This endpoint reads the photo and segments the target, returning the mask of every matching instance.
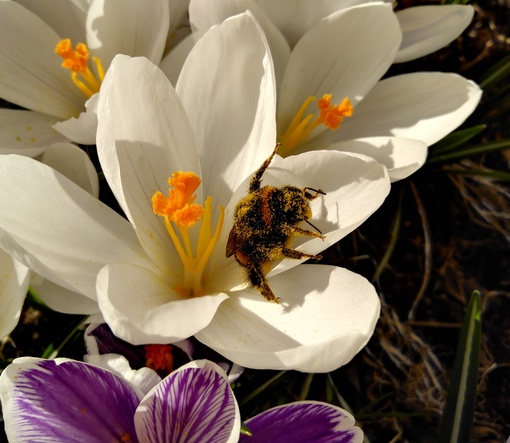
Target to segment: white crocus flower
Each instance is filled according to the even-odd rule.
[[[378,3],[378,1],[356,0],[335,0],[316,2],[305,0],[219,0],[212,2],[205,0],[190,0],[190,22],[193,32],[207,29],[215,23],[220,22],[227,17],[245,10],[251,10],[263,27],[270,42],[281,45],[281,37],[276,34],[282,35],[290,48],[293,48],[302,37],[319,22],[333,13],[363,4]],[[402,41],[394,62],[402,62],[412,60],[429,54],[447,45],[461,34],[473,19],[474,8],[469,5],[428,5],[406,8],[395,12],[402,32]],[[271,44],[272,52],[277,49]]]
[[[269,303],[255,290],[247,286],[243,272],[233,258],[225,258],[225,247],[236,203],[245,195],[250,176],[273,151],[276,138],[274,83],[269,52],[254,22],[246,13],[210,30],[195,47],[186,62],[175,90],[161,71],[145,59],[117,56],[103,82],[98,108],[98,150],[105,175],[128,221],[42,164],[17,155],[0,158],[0,182],[5,191],[1,196],[0,229],[14,241],[1,245],[20,259],[37,263],[40,274],[93,299],[97,297],[104,318],[116,335],[134,344],[167,343],[193,335],[235,363],[252,368],[289,368],[314,372],[329,371],[349,361],[369,341],[379,314],[379,300],[372,285],[359,275],[334,266],[300,265],[299,261],[283,260],[268,273],[268,283],[281,300],[281,304]],[[386,169],[370,158],[337,152],[317,152],[283,159],[277,157],[264,176],[264,184],[320,187],[326,194],[312,201],[313,222],[326,239],[302,239],[293,246],[312,254],[321,252],[360,225],[381,204],[390,189]],[[177,208],[160,218],[163,196],[169,187],[168,207]],[[204,216],[192,218],[195,210]]]
[[[153,0],[149,8],[144,2],[136,0],[73,0],[51,1],[1,0],[0,8],[0,97],[29,110],[1,110],[0,115],[0,153],[8,153],[15,150],[22,155],[33,155],[31,151],[42,150],[52,143],[70,140],[85,144],[94,144],[97,121],[95,114],[95,96],[105,71],[116,54],[140,55],[148,58],[157,64],[161,59],[169,30],[169,0]],[[56,47],[69,69],[62,68],[63,60],[56,52]]]
[[[60,312],[84,314],[92,314],[98,312],[97,304],[84,297],[71,293],[66,289],[54,284],[31,272],[30,269],[4,251],[0,251],[0,258],[2,274],[0,286],[0,305],[3,309],[0,314],[0,339],[9,334],[16,326],[19,320],[22,307],[28,288],[29,284],[41,299],[51,308]],[[99,193],[98,176],[90,159],[85,152],[76,146],[69,143],[55,143],[46,148],[44,154],[40,156],[39,160],[57,170],[89,193],[97,197]]]
[[[376,159],[387,167],[392,181],[405,178],[421,167],[426,159],[428,147],[458,127],[472,112],[480,100],[481,90],[477,85],[456,74],[432,72],[407,74],[381,80],[392,63],[427,53],[446,43],[445,37],[454,38],[467,24],[472,16],[472,7],[426,9],[410,8],[414,11],[396,15],[389,4],[373,2],[351,7],[353,2],[292,2],[292,22],[277,18],[283,14],[274,12],[274,8],[290,8],[289,2],[265,2],[224,0],[217,2],[192,0],[190,4],[190,23],[198,36],[209,26],[242,8],[252,8],[266,34],[272,50],[278,82],[278,101],[277,116],[279,140],[284,145],[279,154],[286,156],[311,150],[324,149],[363,153]],[[178,75],[178,57],[184,58],[178,49],[164,61],[163,67],[171,78]],[[448,19],[459,26],[439,32]],[[325,103],[325,109],[318,109],[314,103],[321,107],[321,97]],[[264,8],[271,9],[272,15],[262,13]],[[188,41],[188,49],[194,39],[193,34]],[[280,32],[279,28],[285,32],[286,40]],[[267,17],[274,17],[276,25]],[[331,118],[322,118],[326,112]],[[402,14],[404,21],[398,22]]]

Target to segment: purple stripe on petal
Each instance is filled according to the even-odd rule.
[[[239,441],[241,443],[260,443],[264,442],[279,443],[360,443],[363,439],[362,430],[354,426],[354,417],[344,410],[329,404],[318,402],[304,401],[306,402],[297,402],[273,408],[258,415],[246,421],[246,425],[252,433],[252,437],[242,435]]]
[[[238,433],[236,426],[237,407],[235,399],[226,379],[215,370],[213,364],[209,363],[200,368],[186,368],[173,373],[165,379],[145,397],[135,414],[135,425],[140,439],[145,442],[192,443],[222,443],[231,441],[233,432]]]
[[[138,442],[134,427],[134,413],[139,403],[139,398],[129,385],[120,378],[105,370],[82,362],[66,361],[58,363],[53,360],[44,360],[31,367],[13,374],[14,388],[11,413],[5,417],[6,429],[10,428],[9,435],[16,436],[16,441],[25,442],[99,443],[110,442],[124,442],[133,443]]]

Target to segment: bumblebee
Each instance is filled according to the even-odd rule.
[[[319,194],[326,195],[322,190],[306,187],[302,189],[292,186],[285,186],[280,188],[272,186],[261,186],[262,176],[270,164],[278,148],[278,144],[270,157],[266,159],[250,180],[248,195],[238,202],[235,208],[234,215],[234,223],[229,235],[226,247],[226,258],[234,255],[237,262],[246,270],[248,281],[270,302],[279,303],[279,299],[270,288],[265,277],[263,267],[272,261],[283,258],[301,259],[305,258],[320,259],[320,255],[311,255],[290,248],[293,237],[306,236],[325,239],[320,230],[308,221],[312,216],[309,201],[315,199]],[[297,225],[302,220],[314,228],[317,232],[302,228]]]

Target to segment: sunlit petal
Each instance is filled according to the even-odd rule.
[[[139,394],[119,377],[105,370],[83,363],[63,359],[51,360],[43,360],[32,358],[19,358],[2,372],[0,379],[0,396],[2,403],[6,432],[10,441],[23,442],[51,442],[72,443],[85,442],[96,443],[110,441],[136,441],[133,419],[134,412],[139,402]],[[134,440],[125,440],[129,436]]]
[[[430,146],[458,127],[473,112],[481,97],[482,91],[475,83],[455,74],[432,72],[420,72],[392,77],[379,82],[355,110],[355,118],[345,120],[338,134],[323,134],[325,140],[346,140],[362,137],[385,136],[394,136],[420,140]]]
[[[365,96],[391,65],[401,41],[401,32],[396,18],[389,4],[369,4],[338,12],[317,23],[298,43],[292,52],[278,96],[278,131],[280,135],[284,133],[295,114],[309,96],[320,97],[325,93],[332,94],[336,103],[347,97],[355,107]],[[311,136],[319,134],[326,127],[315,129]],[[348,44],[339,44],[339,42],[348,42]]]
[[[55,46],[61,38],[45,22],[22,6],[13,1],[0,1],[0,72],[2,80],[0,84],[0,97],[34,111],[60,118],[68,118],[79,113],[82,109],[84,101],[80,91],[73,85],[68,72],[61,67],[61,58],[54,52]],[[22,34],[24,38],[12,38]]]
[[[106,321],[114,333],[119,337],[133,344],[167,343],[188,338],[209,324],[220,304],[228,297],[224,294],[205,295],[201,297],[187,298],[180,295],[175,288],[172,288],[159,277],[148,269],[124,264],[112,264],[102,269],[98,277],[98,298],[100,307]]]
[[[471,5],[455,5],[431,5],[411,7],[400,10],[396,13],[403,35],[402,43],[398,53],[395,59],[395,63],[404,62],[428,55],[445,46],[459,36],[469,24],[472,21],[474,10]]]
[[[157,67],[144,58],[132,58],[125,56],[117,56],[104,79],[98,106],[99,123],[97,137],[98,152],[104,173],[122,208],[133,224],[143,248],[156,264],[167,272],[175,272],[174,267],[182,266],[161,219],[153,213],[151,199],[155,192],[168,190],[168,178],[176,171],[191,171],[200,176],[201,170],[194,137],[185,112],[171,84]]]
[[[204,360],[191,363],[182,367],[170,375],[151,391],[142,401],[136,412],[135,419],[135,426],[141,441],[157,443],[163,442],[174,443],[233,443],[239,440],[240,420],[238,408],[233,393],[223,372],[218,366],[210,362]]]
[[[129,223],[122,217],[52,168],[27,157],[9,155],[0,157],[0,187],[4,190],[0,194],[0,228],[5,235],[0,234],[1,242],[5,242],[5,249],[21,262],[39,274],[61,285],[95,299],[95,275],[106,263],[119,260],[137,263],[145,262],[144,255]]]
[[[363,277],[341,268],[319,265],[301,265],[267,280],[271,288],[280,299],[280,304],[269,303],[255,289],[233,292],[230,298],[222,304],[210,325],[197,334],[196,338],[226,357],[243,366],[259,369],[295,369],[307,372],[325,372],[333,370],[349,362],[353,357],[367,342],[373,333],[380,309],[379,299],[372,285]]]
[[[168,0],[153,0],[148,8],[146,3],[135,0],[92,0],[87,19],[87,43],[90,49],[98,56],[105,67],[109,66],[116,54],[123,54],[133,56],[143,56],[155,63],[160,63],[169,28],[169,17]]]
[[[220,26],[212,28],[195,46],[186,61],[178,81],[176,89],[189,116],[192,127],[197,137],[201,162],[208,167],[203,169],[202,178],[204,188],[217,204],[226,204],[232,193],[247,176],[253,172],[253,165],[261,163],[271,153],[276,141],[276,131],[274,120],[270,116],[275,114],[275,84],[269,54],[258,27],[249,15],[244,14],[227,20]]]

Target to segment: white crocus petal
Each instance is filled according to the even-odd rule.
[[[0,226],[2,230],[1,241],[4,249],[35,272],[46,278],[71,290],[79,292],[91,298],[95,298],[95,275],[106,263],[118,261],[137,263],[145,263],[144,254],[128,221],[62,175],[48,166],[29,158],[15,155],[0,156]]]
[[[10,154],[10,153],[34,157],[42,153],[49,145],[59,142],[67,141],[67,138],[50,127],[58,121],[56,118],[46,115],[31,111],[6,109],[0,109],[0,154]]]
[[[2,308],[0,311],[0,341],[15,328],[19,320],[23,303],[27,292],[30,274],[30,270],[18,262],[5,252],[0,250],[0,305]]]
[[[283,133],[289,125],[293,117],[308,97],[313,96],[319,98],[325,93],[333,94],[333,103],[340,103],[344,98],[348,98],[354,107],[359,103],[386,71],[392,63],[401,41],[401,34],[397,20],[389,4],[368,4],[335,13],[316,24],[298,43],[292,52],[278,97],[278,115],[277,120],[279,131]],[[310,138],[326,130],[324,126],[315,129]],[[349,44],[339,44],[339,42],[349,42]]]
[[[263,9],[259,6],[255,0],[218,0],[213,2],[206,0],[191,0],[189,10],[190,22],[193,32],[206,30],[230,17],[249,11],[255,18],[260,25],[271,49],[272,60],[275,66],[275,70],[278,84],[280,84],[282,76],[290,55],[290,48],[285,38],[271,20],[271,16],[266,14]]]
[[[42,19],[63,38],[70,38],[74,42],[85,42],[85,25],[87,13],[90,4],[89,0],[15,0],[19,3]]]
[[[73,117],[67,120],[56,123],[53,127],[59,132],[74,142],[86,145],[92,145],[96,144],[97,118],[97,108],[98,94],[94,94],[90,99],[85,102],[85,111],[80,113],[80,114],[77,118]]]
[[[303,265],[269,279],[270,286],[280,298],[280,304],[269,303],[256,291],[241,291],[232,294],[231,298],[223,303],[210,325],[195,335],[197,339],[229,359],[243,366],[258,369],[292,369],[308,372],[329,372],[347,363],[369,341],[379,316],[380,302],[373,286],[361,276],[341,268],[318,265]]]
[[[90,158],[85,151],[73,144],[69,143],[57,143],[50,146],[41,157],[41,161],[64,175],[93,196],[98,197],[99,193],[99,181],[97,172]]]
[[[2,79],[0,83],[0,96],[6,100],[32,110],[60,118],[68,118],[79,113],[82,109],[84,100],[82,94],[74,85],[70,78],[69,72],[61,67],[62,60],[55,52],[55,46],[61,38],[45,22],[22,6],[12,1],[0,1],[0,8],[0,75]],[[12,38],[19,35],[19,29],[23,29],[23,38]]]
[[[482,92],[478,85],[456,74],[433,72],[420,72],[392,77],[380,81],[357,107],[353,117],[344,121],[338,134],[332,132],[325,134],[325,140],[335,141],[348,140],[362,137],[383,136],[394,136],[420,140],[430,145],[440,140],[463,123],[476,107],[481,97]]]
[[[425,162],[427,157],[428,149],[427,145],[422,141],[393,137],[370,137],[335,143],[324,148],[325,149],[356,153],[366,155],[373,158],[386,167],[390,178],[392,182],[408,177],[419,169]],[[306,148],[306,144],[297,148],[295,154]]]
[[[172,85],[176,85],[181,71],[185,61],[195,45],[206,32],[207,30],[202,31],[197,31],[187,36],[181,41],[166,55],[163,58],[159,66],[159,67],[165,74],[172,84]]]
[[[473,6],[468,5],[428,5],[408,8],[396,12],[403,35],[402,43],[399,51],[395,59],[395,63],[410,61],[429,54],[447,45],[460,35],[472,20],[474,12]]]
[[[104,80],[98,106],[99,122],[97,136],[98,153],[105,176],[120,205],[133,225],[145,251],[163,271],[176,273],[178,269],[182,269],[182,263],[160,217],[154,214],[151,202],[152,197],[156,191],[166,192],[168,188],[168,178],[176,171],[192,171],[201,176],[199,159],[196,153],[196,143],[186,114],[173,87],[161,71],[145,58],[133,58],[119,55],[114,60]],[[196,200],[201,201],[200,188]]]
[[[226,375],[218,365],[206,360],[198,360],[182,366],[167,377],[144,397],[135,413],[135,424],[137,435],[142,442],[160,442],[233,443],[238,442],[241,422],[239,409],[232,390],[229,385]]]
[[[185,298],[179,294],[156,274],[145,268],[127,264],[120,263],[109,265],[102,269],[98,276],[97,283],[98,302],[106,322],[116,336],[133,344],[159,343],[163,344],[188,338],[209,324],[219,306],[228,296],[224,294],[215,294],[192,298]]]
[[[249,14],[243,14],[226,20],[221,26],[212,28],[195,46],[186,61],[176,87],[197,138],[201,163],[208,166],[203,168],[201,176],[204,188],[217,204],[226,204],[232,193],[253,171],[254,165],[261,164],[274,148],[276,133],[274,118],[276,102],[274,78],[268,49],[258,27]]]
[[[84,361],[112,372],[120,376],[131,385],[145,394],[147,393],[157,385],[161,381],[161,377],[152,369],[144,367],[137,370],[131,369],[129,362],[124,356],[116,354],[97,354],[84,356]]]
[[[72,291],[54,283],[38,275],[33,274],[30,280],[30,286],[38,297],[51,309],[58,312],[69,314],[90,315],[99,313],[99,308],[96,301],[79,293]]]
[[[285,36],[292,48],[300,38],[320,20],[337,11],[364,3],[369,3],[365,0],[332,0],[320,2],[311,2],[308,0],[281,0],[277,1],[271,0],[256,0],[261,7]],[[291,19],[288,17],[291,13]]]
[[[162,57],[169,26],[169,19],[168,0],[152,0],[149,8],[145,2],[134,0],[92,0],[87,19],[87,45],[94,54],[99,57],[105,68],[110,64],[116,54],[125,54],[133,56],[144,56],[155,63],[159,63]]]

